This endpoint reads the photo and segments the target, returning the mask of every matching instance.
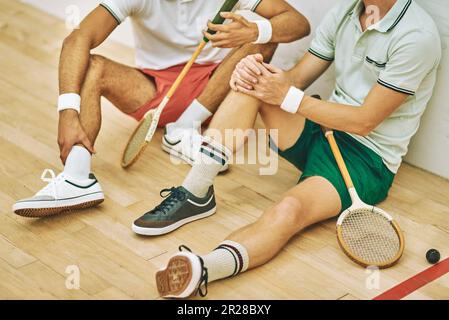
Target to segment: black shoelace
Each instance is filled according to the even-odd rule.
[[[201,266],[201,275],[197,290],[196,289],[195,295],[198,294],[202,297],[206,296],[208,292],[208,271],[206,267],[204,266],[204,262],[202,258],[198,256]],[[179,246],[179,251],[185,251],[192,252],[191,249],[184,245],[180,245],[182,246]],[[203,289],[203,285],[204,287],[204,292]]]
[[[177,203],[186,199],[186,194],[178,188],[174,187],[173,187],[169,189],[164,189],[160,191],[160,196],[165,199],[161,204],[154,208],[151,212],[153,214],[160,212],[164,214],[165,214]]]

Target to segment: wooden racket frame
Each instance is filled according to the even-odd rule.
[[[376,266],[380,269],[384,269],[392,266],[396,264],[402,256],[405,248],[405,239],[403,233],[398,224],[391,216],[382,209],[366,204],[359,198],[350,175],[343,158],[341,152],[335,139],[333,131],[327,128],[323,128],[324,133],[329,143],[331,149],[341,173],[353,203],[352,206],[341,214],[336,226],[336,229],[338,242],[343,252],[354,262],[364,267]],[[384,263],[374,265],[355,256],[342,239],[343,239],[341,224],[342,219],[356,209],[367,209],[382,215],[389,220],[399,239],[400,245],[398,252],[391,260]]]
[[[390,224],[391,223],[399,239],[400,243],[400,247],[396,256],[386,263],[374,265],[380,269],[385,269],[390,267],[394,265],[399,261],[403,254],[405,247],[405,240],[401,229],[398,224],[395,220],[390,220]],[[349,247],[345,243],[345,242],[341,240],[343,237],[341,227],[341,225],[337,225],[336,228],[338,242],[340,247],[345,254],[354,262],[363,267],[370,267],[374,266],[373,264],[363,260],[353,255]],[[374,208],[376,212],[383,211],[378,208]]]
[[[188,62],[183,69],[171,87],[161,103],[158,108],[148,111],[137,127],[135,129],[130,137],[124,150],[122,156],[121,166],[124,168],[127,168],[133,165],[139,158],[146,148],[151,139],[155,132],[156,128],[151,128],[152,123],[150,125],[149,132],[139,148],[139,151],[130,163],[125,163],[125,157],[126,151],[138,130],[148,121],[155,121],[159,122],[160,115],[166,106],[169,101],[176,91],[188,73],[196,60],[206,45],[208,43],[203,39]]]
[[[204,37],[193,54],[191,58],[185,66],[171,87],[159,106],[155,110],[151,110],[145,114],[145,115],[130,137],[124,150],[122,156],[121,165],[123,168],[127,168],[133,165],[139,158],[151,140],[156,130],[160,115],[168,103],[170,99],[176,91],[185,77],[204,48],[209,41],[209,38]],[[136,133],[147,121],[151,121],[151,123],[145,139],[139,147],[139,151],[129,163],[126,163],[124,158],[127,150]],[[217,24],[222,24],[226,19],[220,16],[222,12],[228,12],[232,10],[238,2],[240,0],[226,0],[213,20],[212,23]],[[210,29],[206,31],[211,34],[215,34],[217,32]]]

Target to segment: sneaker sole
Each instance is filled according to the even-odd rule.
[[[193,160],[183,154],[172,148],[168,145],[164,143],[164,140],[163,143],[161,145],[162,150],[171,155],[175,157],[192,166],[193,166]],[[229,167],[230,166],[226,163],[220,171],[220,173],[222,173],[228,171]]]
[[[184,225],[194,221],[206,218],[212,215],[216,212],[216,206],[205,213],[196,215],[179,221],[173,224],[163,228],[148,228],[137,226],[133,222],[132,229],[136,234],[148,236],[156,236],[166,234],[171,232],[183,226]]]
[[[14,212],[16,214],[23,217],[34,218],[38,218],[45,217],[68,212],[76,210],[85,209],[97,206],[104,201],[104,196],[95,195],[95,197],[91,196],[87,198],[84,202],[80,203],[72,204],[68,204],[60,206],[34,207],[33,207],[32,203],[28,207],[26,203],[19,203],[15,205]]]
[[[170,259],[165,269],[157,272],[156,275],[156,282],[158,291],[161,297],[170,298],[185,298],[191,295],[195,289],[192,283],[192,265],[190,260],[184,256],[175,256]]]

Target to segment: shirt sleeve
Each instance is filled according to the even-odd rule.
[[[122,23],[128,16],[132,16],[138,14],[146,8],[151,5],[151,0],[104,0],[99,4],[104,8],[116,19],[118,24]]]
[[[338,27],[341,14],[342,7],[340,3],[339,3],[328,12],[316,30],[315,36],[311,43],[309,50],[310,53],[324,60],[329,61],[333,61],[335,56],[335,45],[336,35]]]
[[[393,49],[387,62],[385,69],[379,74],[378,83],[393,90],[411,95],[415,94],[424,79],[432,70],[438,66],[441,58],[441,42],[438,36],[429,32],[423,31],[414,31],[401,39]]]
[[[249,10],[254,11],[256,10],[258,6],[263,0],[240,0],[239,3],[239,7],[237,7],[241,10]]]

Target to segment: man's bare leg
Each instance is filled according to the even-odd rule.
[[[238,230],[231,234],[227,239],[240,244],[246,249],[249,257],[249,265],[248,269],[254,268],[264,264],[276,256],[279,251],[286,245],[290,238],[297,234],[305,228],[316,223],[333,217],[340,212],[341,204],[338,192],[332,184],[324,178],[320,177],[310,177],[303,182],[289,190],[274,206],[265,211],[263,215],[254,223]]]
[[[293,115],[282,110],[278,107],[264,104],[255,98],[237,92],[231,91],[215,114],[205,135],[218,140],[222,137],[225,137],[225,131],[228,129],[237,129],[244,130],[253,129],[258,112],[261,115],[267,130],[272,129],[278,130],[279,141],[277,146],[282,150],[288,149],[295,143],[301,134],[306,120],[301,115]],[[226,141],[223,142],[227,148],[236,152],[246,142],[243,140],[239,141],[235,140],[233,145]]]
[[[236,65],[245,57],[251,54],[261,53],[267,62],[271,61],[278,44],[246,44],[239,48],[233,49],[222,62],[215,71],[204,90],[197,99],[190,104],[177,121],[167,126],[168,130],[168,136],[172,136],[173,131],[173,138],[177,136],[176,129],[191,129],[201,124],[213,114],[228,94],[230,89],[229,82]]]
[[[212,154],[217,156],[224,155],[226,164],[232,152],[235,152],[241,148],[248,136],[239,135],[235,135],[234,139],[225,139],[227,130],[231,129],[245,132],[246,130],[254,127],[254,123],[257,115],[260,109],[262,114],[270,114],[270,116],[265,116],[268,128],[279,128],[279,147],[282,148],[288,144],[292,145],[300,135],[304,126],[304,118],[298,115],[290,115],[274,106],[264,106],[259,100],[237,92],[231,91],[224,101],[211,122],[209,129],[205,132],[206,140],[211,137],[215,144],[207,143],[212,146]],[[203,197],[208,191],[216,175],[224,167],[219,163],[211,161],[209,154],[200,154],[200,158],[194,165],[182,185],[185,188],[198,197]],[[218,158],[214,156],[212,158]]]
[[[124,113],[132,113],[152,98],[153,98],[156,92],[155,85],[152,80],[136,69],[126,66],[97,55],[92,55],[89,61],[89,65],[81,90],[81,108],[79,117],[81,125],[91,145],[93,146],[99,133],[101,126],[101,96],[105,97]],[[70,149],[62,147],[61,158],[64,162],[66,158],[64,172],[73,177],[84,178],[88,176],[91,171],[91,154],[81,145],[77,145]],[[65,121],[60,116],[60,122]]]
[[[252,54],[258,53],[262,54],[266,63],[270,62],[277,48],[277,44],[247,44],[231,51],[216,70],[201,95],[197,98],[199,102],[207,108],[211,113],[215,113],[218,108],[229,92],[230,88],[229,83],[232,74],[237,64],[245,57]]]
[[[77,133],[83,135],[76,141],[82,141],[83,145],[74,145],[59,136],[59,143],[61,147],[61,159],[65,165],[63,173],[51,181],[33,197],[17,201],[13,206],[13,211],[17,214],[32,217],[41,217],[56,214],[70,210],[89,208],[101,203],[104,199],[104,194],[98,181],[91,173],[91,154],[89,150],[94,143],[100,130],[101,119],[100,99],[102,95],[107,98],[121,110],[127,113],[133,112],[153,97],[156,90],[152,81],[135,69],[121,65],[99,56],[91,56],[85,78],[81,87],[81,111],[79,117],[74,110],[63,111],[60,117],[60,133],[66,134],[75,128]]]
[[[231,234],[227,239],[240,244],[247,249],[249,257],[249,268],[253,268],[265,263],[275,256],[289,240],[293,236],[308,226],[334,216],[339,213],[341,206],[339,195],[337,191],[331,183],[322,177],[311,177],[295,187],[289,190],[277,204],[265,211],[258,221]],[[275,106],[264,104],[253,98],[237,93],[231,93],[216,114],[211,124],[211,128],[218,129],[222,132],[227,128],[233,128],[248,129],[253,127],[257,112],[259,112],[268,131],[272,129],[278,130],[278,147],[282,150],[286,150],[294,145],[303,131],[305,120],[302,116],[290,114]],[[236,150],[241,147],[244,142],[240,141],[237,146],[227,145],[227,147]],[[235,117],[236,113],[240,117]]]
[[[167,288],[167,284],[172,280],[170,276],[174,266],[181,261],[199,265],[197,261],[201,261],[208,272],[209,282],[235,275],[248,269],[262,265],[274,257],[286,244],[293,236],[308,226],[334,216],[339,213],[341,206],[339,194],[331,183],[322,177],[311,177],[289,191],[272,207],[265,211],[261,218],[255,222],[233,233],[212,252],[198,259],[194,254],[184,253],[171,259],[166,269],[157,274],[156,279],[160,293],[164,296],[169,295],[178,296]],[[278,145],[280,149],[286,149],[294,145],[304,128],[305,119],[301,116],[288,114],[277,107],[263,104],[257,100],[239,93],[231,92],[227,97],[211,122],[210,129],[205,133],[209,138],[218,139],[223,136],[226,129],[248,129],[252,128],[258,112],[260,112],[267,129],[279,129],[279,135]],[[200,175],[206,170],[195,170],[195,164],[186,180],[201,180]],[[244,139],[233,143],[228,143],[225,148],[235,151],[244,144]],[[192,284],[188,281],[178,283],[183,290],[180,295],[187,294]]]
[[[154,97],[156,93],[156,88],[154,82],[149,78],[139,71],[131,67],[126,66],[97,55],[92,55],[90,61],[89,67],[81,92],[81,110],[80,117],[81,123],[88,136],[89,140],[94,144],[100,130],[101,124],[101,112],[100,101],[102,96],[109,100],[113,105],[126,114],[130,114],[136,111],[143,105]]]
[[[310,225],[338,214],[341,206],[338,193],[331,183],[320,177],[312,177],[292,189],[273,207],[265,211],[264,215],[256,222],[235,232],[228,237],[229,240],[239,243],[247,248],[250,263],[249,268],[259,266],[274,257],[293,235]],[[243,130],[253,128],[257,113],[260,113],[267,130],[273,129],[278,130],[278,147],[282,150],[286,150],[295,144],[301,134],[306,120],[302,116],[290,114],[275,106],[263,104],[258,100],[239,93],[231,92],[227,97],[211,122],[209,133],[213,136],[216,132],[220,132],[220,136],[224,136],[224,130],[231,128]],[[245,141],[236,141],[234,145],[226,144],[227,148],[236,151],[243,145]]]

